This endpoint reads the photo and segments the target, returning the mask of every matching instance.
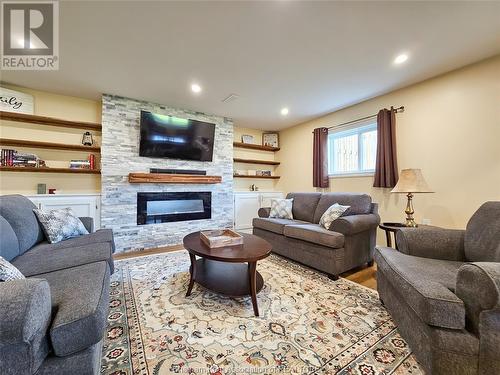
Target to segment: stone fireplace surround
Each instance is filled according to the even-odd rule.
[[[173,108],[158,104],[105,94],[102,98],[101,182],[102,186],[101,219],[101,227],[114,229],[116,251],[121,252],[181,244],[184,236],[196,230],[232,227],[233,223],[233,123],[231,119],[187,110]],[[216,127],[213,161],[207,162],[143,157],[139,156],[140,110],[215,123]],[[182,221],[143,225],[137,225],[137,196],[138,192],[211,192],[211,202],[212,210],[210,219]],[[167,168],[205,170],[208,175],[222,176],[222,182],[217,184],[182,184],[128,183],[128,174],[132,172],[149,172],[150,168]]]

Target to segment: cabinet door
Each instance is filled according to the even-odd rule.
[[[283,193],[279,192],[275,193],[274,192],[272,193],[261,193],[261,197],[260,201],[261,207],[270,207],[271,205],[271,200],[274,199],[279,199],[283,198]]]
[[[94,229],[96,230],[100,228],[100,221],[99,198],[95,196],[67,197],[61,197],[55,196],[53,197],[42,197],[30,198],[34,203],[38,207],[45,210],[51,210],[67,208],[71,208],[77,217],[92,217],[94,221]]]
[[[239,230],[244,229],[248,229],[252,228],[252,222],[253,218],[258,217],[258,211],[260,207],[260,200],[258,194],[235,194],[234,199],[235,204],[234,215],[235,229]]]

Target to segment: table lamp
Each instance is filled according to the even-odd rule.
[[[413,217],[414,211],[412,202],[413,194],[416,193],[433,193],[427,184],[424,178],[420,169],[403,169],[400,174],[399,180],[396,185],[392,190],[391,193],[406,193],[408,199],[405,211],[406,215],[407,215],[405,225],[408,227],[417,227],[417,223],[415,221]]]

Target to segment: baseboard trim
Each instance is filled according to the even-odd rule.
[[[126,259],[131,258],[150,255],[158,254],[176,251],[184,249],[184,246],[180,244],[168,246],[149,249],[129,251],[130,252],[116,253],[112,256],[116,260]]]

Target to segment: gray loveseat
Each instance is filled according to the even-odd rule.
[[[288,193],[287,198],[293,198],[293,220],[269,218],[270,208],[259,209],[259,218],[253,219],[253,233],[271,243],[274,252],[329,274],[331,278],[336,279],[340,273],[365,264],[372,264],[375,244],[377,227],[380,221],[377,204],[373,203],[369,195],[352,193]],[[351,206],[343,216],[334,221],[328,231],[318,224],[323,213],[334,203]]]
[[[17,267],[27,279],[0,282],[0,374],[5,375],[80,374],[99,374],[103,338],[105,333],[109,300],[109,277],[113,270],[114,241],[112,230],[99,230],[92,233],[92,218],[81,218],[90,234],[53,244],[47,243],[33,210],[36,206],[28,199],[20,195],[0,196],[0,255]]]
[[[397,232],[396,238],[399,250],[377,246],[375,257],[378,266],[377,281],[380,298],[398,325],[399,330],[415,354],[418,360],[430,374],[500,374],[500,202],[487,202],[481,206],[471,218],[465,230],[450,230],[438,228],[406,228]]]

